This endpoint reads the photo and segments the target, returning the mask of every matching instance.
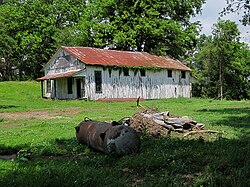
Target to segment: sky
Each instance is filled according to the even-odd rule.
[[[195,16],[197,17],[192,18],[192,21],[200,21],[202,25],[202,34],[211,35],[212,28],[213,24],[217,23],[218,18],[220,17],[219,13],[227,6],[226,1],[227,0],[207,0],[206,4],[204,4],[202,9],[202,14],[200,15]],[[230,19],[228,20],[235,21],[238,25],[238,29],[240,30],[241,34],[241,41],[243,41],[250,44],[250,26],[244,26],[238,21],[241,19],[241,15],[239,15],[236,13],[231,13],[227,15],[220,18],[224,20]]]

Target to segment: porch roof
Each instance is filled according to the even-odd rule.
[[[72,71],[64,73],[57,74],[53,74],[42,76],[44,77],[37,78],[38,81],[45,80],[56,79],[61,78],[70,77],[80,72],[82,70],[77,70],[79,71]]]

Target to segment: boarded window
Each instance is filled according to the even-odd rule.
[[[100,71],[95,71],[94,74],[95,78],[95,82],[96,86],[95,85],[96,93],[102,93],[102,72]]]
[[[140,75],[144,77],[146,76],[146,74],[145,69],[140,69]]]
[[[168,77],[172,77],[172,70],[168,70]]]
[[[73,78],[72,77],[68,77],[70,78],[67,78],[67,82],[68,94],[72,94],[73,92],[72,86],[73,82]]]
[[[186,72],[185,71],[181,71],[181,78],[185,79],[186,77]]]
[[[47,80],[46,83],[46,91],[47,93],[51,93],[51,80]]]
[[[124,74],[124,76],[129,76],[129,69],[128,68],[124,68],[123,70]]]

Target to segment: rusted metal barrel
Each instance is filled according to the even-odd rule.
[[[124,155],[139,152],[140,148],[140,139],[136,131],[132,127],[120,125],[116,122],[109,123],[89,120],[85,120],[80,123],[76,128],[75,126],[76,132],[76,137],[79,143],[86,144],[99,151],[105,152],[105,153],[113,155]]]

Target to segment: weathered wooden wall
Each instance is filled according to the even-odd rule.
[[[81,62],[77,61],[79,60],[65,51],[63,50],[59,50],[51,59],[48,67],[45,68],[45,75],[50,75],[54,74],[63,73],[71,71],[80,70],[85,68],[85,65]]]
[[[146,72],[146,76],[141,76],[139,69],[129,69],[129,76],[124,76],[123,70],[118,68],[104,67],[98,66],[90,66],[78,61],[77,59],[66,52],[60,49],[53,57],[48,67],[45,67],[45,75],[49,75],[78,70],[85,70],[73,77],[73,93],[68,95],[67,78],[62,78],[54,80],[56,82],[51,81],[51,93],[44,92],[46,97],[62,99],[73,99],[77,98],[77,92],[76,79],[85,77],[85,97],[91,100],[96,100],[100,98],[133,98],[142,97],[146,99],[175,98],[180,97],[184,97],[188,98],[191,97],[191,79],[190,72],[186,70],[186,79],[181,78],[181,71],[177,70],[172,70],[172,77],[168,77],[168,70],[166,69],[157,70],[147,69]],[[95,81],[94,72],[98,70],[102,72],[102,93],[96,93],[95,88]],[[44,88],[46,88],[46,80],[45,82]]]
[[[85,64],[82,64],[84,63],[78,61],[75,57],[63,50],[59,50],[51,59],[48,67],[45,67],[45,75],[51,75],[69,72],[69,71],[73,71],[85,69]],[[47,85],[46,86],[46,81],[44,81],[44,89],[45,97],[51,98],[64,99],[73,99],[77,98],[76,82],[73,78],[73,83],[72,88],[73,86],[73,92],[72,94],[68,94],[67,82],[67,78],[58,78],[60,79],[51,80],[51,88],[52,92],[48,93],[46,89]]]
[[[111,77],[108,68],[105,69],[101,67],[90,66],[86,66],[86,71],[77,76],[86,76],[86,94],[90,100],[95,100],[101,98],[133,98],[142,97],[146,99],[153,99],[179,97],[184,97],[188,98],[191,97],[191,81],[190,72],[186,71],[186,79],[181,78],[181,71],[173,70],[171,79],[168,77],[168,73],[166,69],[163,69],[158,71],[150,70],[146,70],[146,76],[144,77],[140,75],[140,70],[136,74],[134,69],[129,69],[129,76],[124,76],[123,71],[116,69],[117,70],[111,69]],[[97,70],[102,71],[102,93],[96,93],[95,88],[94,71]]]

